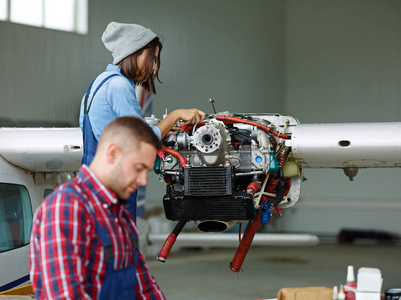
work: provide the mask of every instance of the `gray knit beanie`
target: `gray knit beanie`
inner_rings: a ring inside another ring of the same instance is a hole
[[[102,36],[102,41],[107,49],[112,52],[113,60],[113,64],[118,64],[122,60],[145,46],[155,38],[158,36],[151,30],[140,25],[134,24],[125,24],[114,22],[108,23],[108,25]]]

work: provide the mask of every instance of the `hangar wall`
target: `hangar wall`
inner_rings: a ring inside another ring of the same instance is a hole
[[[292,114],[303,123],[326,122],[364,122],[399,121],[401,88],[401,3],[395,0],[335,0],[331,1],[303,0],[255,0],[248,2],[236,0],[172,1],[154,0],[141,1],[121,0],[89,0],[89,33],[85,36],[4,22],[0,22],[0,54],[2,65],[0,73],[0,121],[10,124],[48,123],[77,126],[80,100],[89,83],[112,59],[99,38],[109,21],[134,22],[150,27],[165,38],[160,76],[164,84],[158,85],[153,112],[159,117],[168,109],[197,107],[209,113],[213,111],[207,99],[214,96],[217,109],[241,112],[283,112]],[[344,227],[385,229],[401,234],[399,169],[377,170],[366,169],[359,172],[353,183],[339,170],[306,170],[307,181],[303,183],[300,204],[286,212],[286,218],[269,228],[273,230],[333,233]],[[148,203],[160,203],[165,185],[153,174],[149,174]]]
[[[283,78],[284,5],[278,0],[255,0],[250,4],[239,0],[227,1],[187,1],[173,0],[168,2],[160,0],[136,1],[127,0],[101,1],[89,0],[89,32],[86,36],[5,22],[0,22],[0,35],[3,41],[0,46],[2,65],[0,88],[1,109],[0,118],[20,123],[24,121],[41,122],[62,122],[77,126],[80,101],[88,85],[112,60],[111,54],[107,51],[101,41],[101,36],[109,21],[141,24],[154,30],[164,36],[164,45],[160,75],[163,84],[157,86],[157,96],[153,111],[160,118],[166,109],[197,107],[211,113],[213,107],[206,101],[211,97],[215,98],[217,110],[246,111],[281,111],[283,106]]]
[[[285,90],[284,111],[297,117],[301,123],[337,123],[369,122],[373,128],[375,122],[401,122],[401,2],[389,0],[315,1],[291,1],[286,2]],[[286,219],[278,222],[278,230],[315,232],[332,234],[337,233],[343,228],[370,230],[383,230],[401,235],[401,187],[400,183],[401,168],[395,169],[361,169],[352,182],[344,175],[342,170],[333,169],[329,170],[309,169],[305,170],[305,175],[309,179],[302,184],[301,199],[294,209],[285,211]],[[381,143],[381,137],[372,135],[371,139]]]

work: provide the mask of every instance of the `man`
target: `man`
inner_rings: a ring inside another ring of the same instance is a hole
[[[122,117],[114,120],[106,127],[100,138],[95,156],[90,166],[83,165],[74,179],[60,186],[47,197],[35,213],[30,244],[30,277],[36,298],[44,299],[165,299],[154,279],[149,273],[143,257],[138,248],[138,232],[134,219],[125,209],[126,199],[141,185],[146,185],[147,172],[153,168],[157,152],[161,146],[159,140],[148,125],[137,117]]]

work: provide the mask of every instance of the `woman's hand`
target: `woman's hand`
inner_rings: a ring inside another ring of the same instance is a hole
[[[203,119],[205,118],[205,113],[195,108],[191,109],[181,109],[175,110],[178,112],[179,116],[178,120],[181,120],[189,124],[194,124],[199,122]]]
[[[199,122],[203,119],[205,118],[205,113],[195,108],[191,109],[179,109],[175,110],[169,114],[157,125],[159,128],[161,132],[161,137],[164,138],[175,125],[177,121],[181,120],[186,123],[190,124],[194,124]]]

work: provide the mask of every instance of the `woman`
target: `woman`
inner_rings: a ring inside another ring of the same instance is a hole
[[[136,116],[142,118],[142,112],[135,93],[135,85],[142,85],[156,94],[154,81],[158,76],[160,64],[160,53],[162,49],[162,45],[156,34],[151,30],[140,25],[111,22],[107,27],[102,37],[102,41],[107,49],[112,53],[114,63],[108,65],[105,71],[96,78],[89,87],[81,103],[80,120],[80,125],[83,132],[84,146],[84,153],[82,164],[90,165],[95,153],[98,140],[104,128],[116,117],[129,116]],[[158,125],[151,127],[160,140],[171,130],[179,119],[191,124],[196,123],[205,118],[205,113],[197,109],[177,109],[170,113]],[[136,193],[129,199],[127,208],[135,218],[136,216]]]

